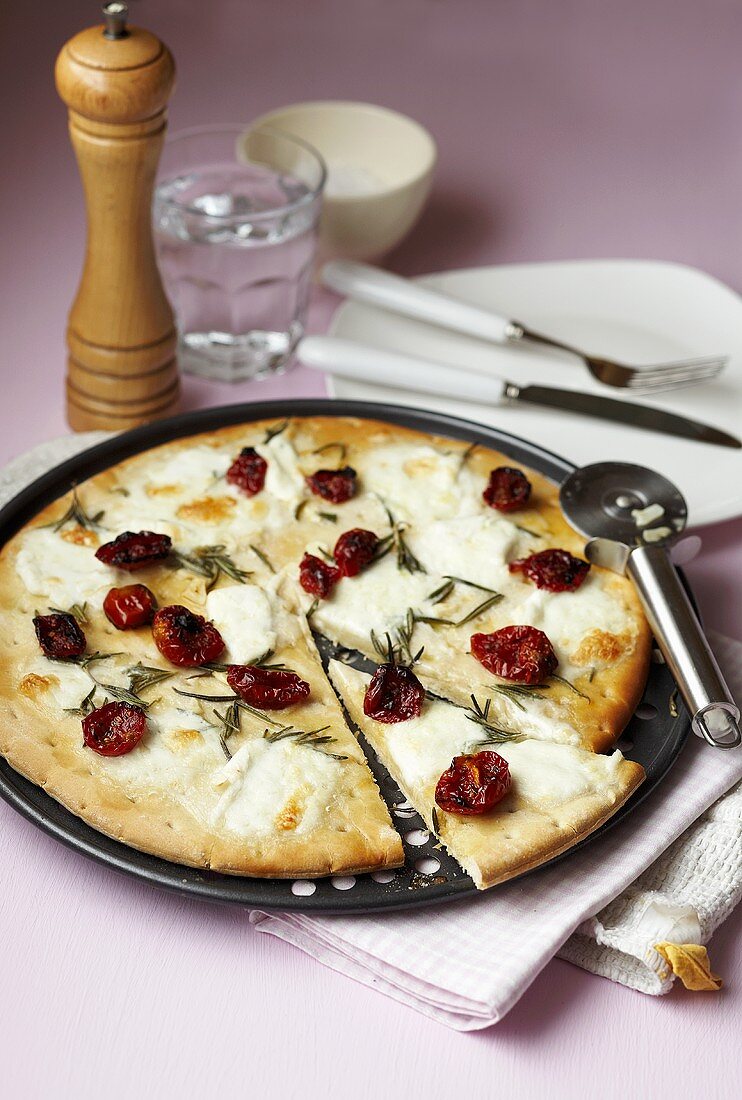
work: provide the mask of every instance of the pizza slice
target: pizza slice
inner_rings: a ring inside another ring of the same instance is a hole
[[[394,689],[372,677],[340,662],[331,661],[329,673],[349,715],[431,831],[435,833],[480,889],[502,882],[551,859],[591,833],[610,817],[644,779],[643,769],[616,751],[610,756],[598,755],[573,746],[508,735],[491,723],[487,708],[468,710],[426,695],[421,687],[413,697],[414,677],[408,668]]]

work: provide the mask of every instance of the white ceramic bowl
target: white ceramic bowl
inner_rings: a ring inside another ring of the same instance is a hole
[[[345,258],[361,260],[378,259],[397,245],[417,221],[429,193],[437,154],[435,143],[429,133],[415,121],[392,110],[369,104],[341,101],[325,101],[291,105],[261,116],[253,125],[268,125],[304,139],[320,153],[327,165],[328,171],[320,233],[320,259]]]

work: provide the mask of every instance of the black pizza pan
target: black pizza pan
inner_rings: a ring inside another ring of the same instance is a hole
[[[0,756],[0,796],[35,825],[81,854],[138,879],[192,897],[266,910],[345,914],[411,908],[485,895],[425,830],[423,821],[406,803],[395,783],[364,743],[369,762],[404,841],[406,865],[396,871],[304,881],[235,877],[179,865],[131,848],[96,831],[19,773]],[[114,437],[75,456],[42,475],[0,510],[0,546],[46,505],[78,483],[131,456],[168,441],[232,425],[271,418],[329,416],[370,418],[493,448],[534,469],[558,484],[575,468],[570,462],[536,445],[496,429],[441,413],[360,401],[309,399],[234,405],[198,411],[152,423]],[[607,823],[556,859],[564,859],[586,844],[595,844],[611,828],[627,817],[662,781],[677,758],[691,727],[665,664],[652,664],[643,700],[618,743],[625,756],[643,765],[647,780]],[[329,657],[332,647],[319,640],[323,658]]]

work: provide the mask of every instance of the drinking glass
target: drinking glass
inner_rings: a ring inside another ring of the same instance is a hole
[[[154,228],[158,260],[165,287],[174,308],[179,336],[179,364],[184,371],[232,382],[273,373],[286,367],[304,331],[326,168],[319,154],[308,143],[266,126],[251,131],[242,126],[196,127],[175,135],[165,144],[154,195]]]

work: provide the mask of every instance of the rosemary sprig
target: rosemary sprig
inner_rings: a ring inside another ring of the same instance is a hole
[[[72,500],[66,512],[57,520],[41,526],[51,528],[56,532],[69,523],[74,523],[81,527],[88,529],[100,528],[100,521],[105,514],[105,510],[100,510],[94,516],[89,516],[79,500],[76,487],[72,491]]]
[[[266,430],[263,442],[265,444],[269,443],[273,439],[282,434],[286,430],[291,420],[288,418],[277,423]]]
[[[388,507],[380,497],[379,499],[387,515],[391,531],[379,541],[374,557],[371,564],[379,561],[392,551],[396,553],[398,568],[413,574],[417,572],[426,573],[428,572],[412,552],[404,536],[404,532],[407,528],[407,524],[396,521]]]
[[[207,578],[206,592],[210,591],[217,583],[221,576],[225,575],[240,584],[244,584],[247,578],[252,575],[250,571],[243,570],[237,567],[227,552],[223,543],[218,545],[197,547],[189,554],[176,550],[171,550],[170,559],[176,568],[185,568],[194,573]]]
[[[232,754],[227,744],[227,742],[233,734],[241,732],[241,726],[240,722],[241,714],[240,709],[235,700],[221,715],[215,708],[212,712],[216,718],[218,723],[220,745],[228,761],[232,758]]]
[[[270,659],[274,654],[274,649],[268,649],[255,659],[245,663],[253,667],[259,667],[269,669],[285,669],[284,663],[268,663]],[[205,662],[200,668],[209,672],[227,672],[236,662]]]
[[[258,718],[262,723],[280,728],[280,723],[271,718],[266,714],[249,705],[235,694],[231,695],[214,695],[185,691],[178,688],[172,688],[176,694],[184,697],[193,698],[203,701],[214,702],[226,702],[234,705]]]
[[[474,589],[494,595],[500,595],[495,590],[476,582],[473,582],[464,578],[451,575],[444,575],[446,580],[461,584]]]
[[[81,717],[85,716],[95,709],[94,696],[99,685],[95,682],[91,689],[76,708],[64,708],[65,713],[76,716]]]
[[[548,689],[549,685],[545,684],[526,685],[524,684],[496,684],[494,685],[488,685],[491,689],[502,695],[515,705],[519,710],[526,711],[522,700],[535,698],[539,699],[543,699],[542,689]]]
[[[478,604],[462,617],[456,620],[440,617],[416,614],[416,621],[426,623],[430,625],[447,625],[457,627],[462,626],[477,618],[503,599],[503,595],[499,593],[495,593],[486,599]]]
[[[130,491],[126,488],[122,486],[116,486],[111,489],[110,492],[118,494],[124,497],[130,497]]]
[[[115,699],[146,710],[151,704],[132,691],[118,686],[96,681],[103,690]]]
[[[306,613],[306,618],[308,623],[312,617],[318,609],[320,604],[320,600],[316,597],[312,602]]]
[[[86,670],[93,663],[124,655],[120,652],[104,653],[97,651],[93,653],[75,657],[61,658],[48,658],[62,663],[73,663]]]
[[[544,537],[541,533],[533,531],[532,529],[526,527],[519,524],[514,524],[515,527],[520,531],[534,538],[540,539]]]
[[[413,655],[411,647],[412,637],[417,620],[414,612],[410,607],[407,611],[404,623],[395,630],[395,641],[389,632],[385,633],[383,643],[372,629],[370,633],[372,647],[385,663],[392,664],[403,664],[411,667],[418,662],[424,651],[423,646]]]
[[[554,672],[550,678],[562,684],[580,697],[590,702],[590,696],[581,691],[567,679],[555,673]]]
[[[334,441],[328,443],[310,453],[317,455],[324,454],[333,449],[338,449],[338,466],[341,467],[344,465],[348,449],[346,444],[340,441]]]
[[[433,826],[433,830],[436,835],[439,835],[440,831],[440,826],[436,807],[437,806],[433,805],[431,813],[432,822]]]
[[[300,519],[302,513],[309,502],[309,499],[302,499],[297,505],[294,512],[294,519],[296,520]]]
[[[250,548],[271,573],[275,575],[276,570],[268,557],[260,548],[253,544],[249,544]]]
[[[427,599],[435,603],[443,602],[451,595],[455,588],[456,584],[462,584],[468,587],[502,598],[500,594],[493,589],[475,582],[470,581],[464,578],[451,575],[444,575],[444,583],[428,595]]]
[[[318,516],[324,520],[329,522],[336,523],[338,522],[338,518],[337,514],[324,511],[318,511]]]
[[[76,603],[71,605],[69,609],[50,608],[50,612],[57,614],[68,614],[75,618],[79,623],[86,624],[89,622],[86,612],[87,610],[87,600],[81,604]]]
[[[158,668],[154,666],[146,666],[140,663],[128,669],[129,677],[129,688],[132,693],[137,695],[155,685],[173,677],[175,673],[165,669]]]
[[[448,578],[446,581],[427,596],[427,600],[435,604],[445,601],[452,593],[455,587],[455,582]]]
[[[424,567],[411,551],[407,542],[404,536],[405,525],[399,523],[395,525],[393,533],[393,542],[397,557],[397,565],[400,570],[404,570],[411,574],[419,572],[426,573],[427,571]]]
[[[337,742],[337,738],[324,732],[331,727],[327,725],[310,731],[304,731],[288,726],[284,726],[274,731],[266,730],[263,736],[270,743],[275,743],[287,739],[293,739],[296,744],[303,745],[321,752],[325,755],[337,760],[348,760],[347,756],[329,752],[324,749],[325,745]]]
[[[483,708],[474,694],[471,694],[472,710],[465,715],[468,719],[481,727],[485,733],[485,737],[477,744],[493,744],[509,742],[517,742],[523,740],[524,735],[499,727],[489,720],[489,714],[491,706],[491,698],[486,700]]]

